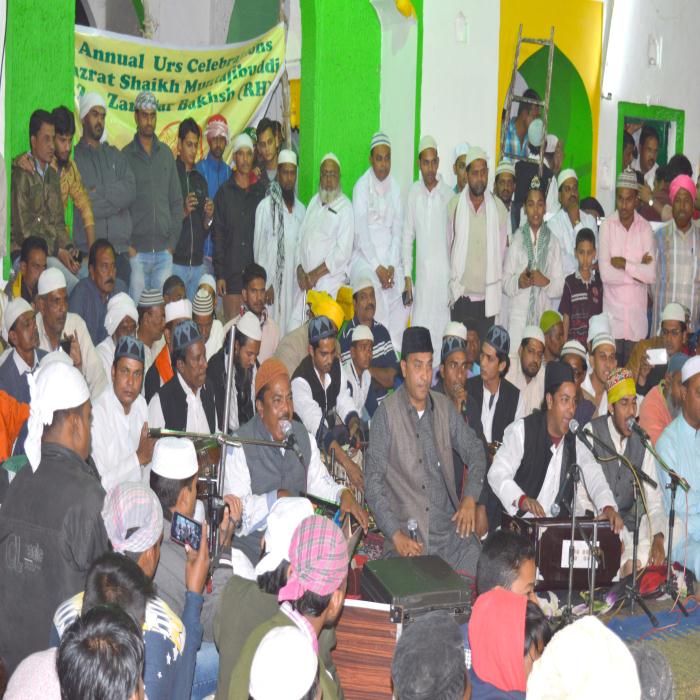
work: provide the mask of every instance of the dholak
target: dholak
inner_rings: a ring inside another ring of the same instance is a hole
[[[571,538],[571,520],[552,518],[523,518],[513,517],[503,514],[502,527],[521,533],[529,539],[535,548],[538,577],[536,590],[554,590],[567,588],[569,572],[569,545]],[[621,558],[621,542],[618,535],[612,532],[608,520],[598,521],[597,532],[597,546],[600,551],[600,560],[596,567],[596,586],[611,585],[619,570]],[[575,590],[586,590],[589,586],[589,573],[590,551],[587,542],[592,541],[594,520],[590,518],[579,518],[577,522],[577,528],[574,543],[574,562],[573,585]]]

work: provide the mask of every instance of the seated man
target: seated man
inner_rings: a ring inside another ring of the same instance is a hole
[[[234,334],[234,370],[229,401],[229,415],[227,431],[233,431],[250,420],[255,412],[255,401],[254,390],[258,356],[260,351],[262,335],[259,319],[251,312],[246,312],[228,332]],[[207,382],[214,392],[218,425],[223,427],[227,384],[227,376],[229,360],[228,350],[230,341],[227,335],[224,345],[208,362],[207,371]]]
[[[117,342],[110,374],[111,384],[98,398],[94,405],[92,429],[91,454],[104,488],[108,490],[119,483],[141,481],[144,467],[150,463],[155,443],[155,439],[148,437],[148,407],[140,391],[143,383],[144,347],[140,340],[130,336],[122,336]]]
[[[3,318],[3,337],[12,349],[9,355],[0,367],[0,390],[4,391],[20,402],[29,404],[30,396],[28,378],[37,367],[41,358],[48,353],[38,348],[39,340],[35,311],[24,298],[20,297],[11,301],[6,307]]]
[[[297,368],[292,377],[292,387],[295,413],[318,444],[328,455],[335,449],[335,457],[345,470],[353,486],[364,489],[362,472],[340,446],[351,442],[361,429],[361,421],[355,409],[336,350],[337,325],[327,316],[317,316],[308,323],[308,354]]]
[[[234,548],[242,550],[251,562],[258,562],[260,550],[260,531],[264,529],[271,505],[279,497],[302,493],[308,493],[324,500],[339,504],[342,512],[349,512],[366,528],[368,520],[367,514],[358,504],[350,490],[334,482],[322,461],[316,443],[302,424],[293,418],[294,410],[289,376],[283,363],[271,357],[258,369],[255,382],[256,414],[250,421],[239,429],[237,434],[244,438],[285,441],[284,422],[291,422],[294,439],[299,449],[274,450],[268,447],[245,444],[243,448],[227,447],[224,493],[236,495],[243,503],[242,527],[239,535],[233,541]]]
[[[576,402],[576,411],[574,417],[580,425],[586,425],[593,417],[596,411],[595,405],[588,399],[584,397],[581,387],[588,370],[587,355],[585,348],[578,340],[568,340],[562,348],[561,360],[570,366],[572,369],[577,389]]]
[[[603,332],[594,336],[589,343],[591,348],[589,354],[591,370],[585,377],[581,386],[582,396],[592,402],[596,408],[594,417],[607,414],[607,397],[606,384],[611,372],[617,367],[617,360],[615,348],[615,340],[611,334]]]
[[[483,545],[476,569],[476,590],[477,596],[499,587],[520,595],[527,596],[531,601],[536,602],[535,588],[536,582],[536,553],[534,547],[527,538],[520,534],[509,530],[500,529],[490,533]]]
[[[656,386],[652,388],[644,398],[639,409],[639,424],[647,432],[653,445],[655,444],[665,429],[681,412],[682,404],[681,390],[682,386],[681,378],[682,368],[689,357],[683,353],[677,353],[669,358],[665,378]]]
[[[206,385],[206,376],[207,364],[204,343],[197,327],[192,320],[187,319],[179,322],[172,331],[172,360],[175,370],[174,376],[158,390],[149,403],[148,410],[148,423],[151,428],[165,428],[173,430],[214,434],[217,430],[217,423],[214,391]]]
[[[401,367],[405,383],[382,403],[372,422],[369,447],[365,455],[366,499],[385,538],[385,551],[394,551],[401,556],[419,555],[423,553],[439,555],[455,569],[474,574],[480,549],[479,541],[475,534],[476,503],[483,487],[485,467],[484,447],[473,431],[461,418],[447,397],[430,390],[433,362],[433,350],[429,330],[420,326],[404,330]],[[463,463],[469,464],[469,473],[461,500],[456,493],[452,450],[457,450]],[[419,542],[408,535],[407,524],[409,519],[417,519]]]
[[[148,372],[156,356],[165,343],[163,337],[165,322],[165,303],[161,291],[157,289],[144,289],[137,303],[138,317],[138,324],[137,337],[144,344],[145,356],[144,374]]]
[[[560,479],[574,462],[578,464],[595,506],[608,519],[614,532],[620,533],[624,524],[615,507],[615,499],[593,455],[569,430],[569,424],[574,416],[576,388],[571,367],[559,361],[547,363],[545,377],[545,408],[513,423],[506,429],[502,445],[497,452],[488,474],[489,484],[509,515],[528,517],[548,517],[561,512],[563,516],[571,516],[573,483],[560,494]],[[582,489],[578,489],[577,513],[583,511]]]
[[[372,380],[366,402],[369,415],[373,416],[379,404],[386,396],[389,390],[394,387],[399,371],[396,349],[392,343],[388,329],[375,319],[376,303],[375,291],[371,280],[353,280],[354,317],[344,327],[339,337],[339,341],[342,354],[341,359],[344,365],[349,362],[353,331],[359,325],[369,326],[373,337],[372,362],[369,370]]]
[[[47,266],[48,248],[45,239],[38,236],[30,235],[22,241],[19,268],[17,272],[10,280],[5,287],[5,293],[9,300],[21,297],[31,304],[34,303],[37,292],[38,279]]]
[[[557,311],[551,310],[547,310],[542,315],[540,319],[540,326],[545,338],[545,344],[544,363],[559,359],[562,347],[566,339],[562,317]]]
[[[677,527],[674,534],[673,549],[669,554],[674,560],[685,561],[696,577],[700,577],[700,491],[697,487],[700,470],[700,450],[698,444],[698,438],[700,427],[700,355],[687,360],[683,367],[681,374],[682,387],[681,391],[682,411],[663,432],[656,445],[659,454],[669,467],[682,477],[688,479],[691,487],[687,501],[680,489],[676,497],[676,523],[683,523],[687,520],[687,539],[683,527]],[[657,474],[667,511],[670,507],[670,491],[667,486],[671,478],[658,466]]]
[[[207,361],[211,360],[212,356],[221,349],[224,341],[224,335],[223,326],[219,320],[215,318],[214,312],[215,304],[215,299],[206,288],[200,287],[195,294],[193,302],[193,319],[199,328],[205,343]]]
[[[186,299],[187,297],[185,284],[181,277],[175,274],[173,274],[166,279],[163,285],[162,293],[165,304]]]
[[[353,328],[349,362],[343,362],[343,366],[347,387],[352,399],[357,413],[365,425],[369,422],[370,416],[366,406],[370,385],[372,381],[370,371],[374,341],[373,333],[368,326],[360,325]]]
[[[104,325],[108,335],[97,345],[96,349],[102,361],[106,377],[111,380],[116,344],[122,336],[137,336],[138,311],[133,301],[125,292],[120,292],[112,297],[108,302]]]
[[[545,337],[539,326],[527,325],[523,332],[523,337],[517,352],[517,357],[513,357],[508,371],[505,378],[519,390],[524,402],[525,417],[540,409],[544,398],[544,380],[545,368],[543,362],[545,347]]]
[[[656,481],[656,467],[654,457],[645,447],[638,433],[632,431],[626,423],[637,416],[637,398],[635,384],[631,374],[626,368],[619,368],[612,372],[607,382],[608,414],[596,418],[587,426],[597,438],[627,458],[634,468],[643,472],[652,479]],[[635,477],[621,460],[613,459],[602,447],[595,447],[599,464],[615,499],[616,507],[625,525],[621,538],[623,545],[621,577],[632,572],[633,533],[635,528],[634,483]],[[665,550],[666,516],[659,487],[654,488],[643,481],[643,496],[640,495],[639,520],[639,536],[637,569],[647,565],[662,565],[665,560]]]

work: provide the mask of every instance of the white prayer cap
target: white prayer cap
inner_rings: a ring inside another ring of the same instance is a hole
[[[467,338],[467,328],[463,323],[454,321],[450,321],[446,326],[443,333],[443,338],[450,336],[458,337],[462,339],[466,342]]]
[[[279,152],[278,159],[278,166],[284,164],[291,164],[297,167],[298,163],[297,154],[293,151],[289,149],[283,149]]]
[[[594,698],[615,698],[619,700],[639,700],[641,692],[636,663],[626,644],[611,630],[593,616],[585,616],[558,632],[547,646],[540,659],[535,662],[527,683],[527,700],[586,700]],[[577,657],[581,649],[586,649],[587,659],[583,665]]]
[[[359,276],[356,278],[352,279],[351,283],[352,285],[352,293],[353,295],[360,291],[370,288],[374,288],[374,282],[367,276]]]
[[[555,150],[559,140],[557,136],[552,134],[547,134],[545,141],[545,153],[551,153]]]
[[[589,326],[587,340],[590,343],[593,338],[600,333],[612,334],[611,328],[610,315],[605,311],[600,314],[591,316],[589,320]]]
[[[566,180],[572,178],[578,182],[578,177],[574,169],[570,168],[562,170],[557,178],[557,187],[560,189]]]
[[[265,554],[255,566],[255,573],[256,577],[264,573],[274,571],[282,561],[289,559],[289,550],[292,537],[299,524],[314,513],[312,504],[307,498],[295,497],[279,498],[272,506],[267,518],[267,528],[265,532]]]
[[[38,468],[41,455],[41,444],[44,426],[52,424],[55,411],[79,407],[90,399],[89,389],[80,371],[61,362],[52,362],[35,373],[27,375],[30,392],[30,414],[28,422],[28,433],[25,445],[25,452],[34,472]]]
[[[498,164],[495,171],[495,176],[505,173],[511,174],[515,178],[515,169],[514,164],[509,158],[503,158]]]
[[[374,337],[372,332],[370,328],[366,325],[360,324],[355,327],[352,332],[351,341],[353,343],[361,341],[368,340],[374,343]]]
[[[255,314],[250,311],[248,311],[240,317],[236,323],[236,329],[248,338],[255,341],[262,341],[262,331],[259,318]]]
[[[168,303],[165,307],[165,322],[166,324],[174,320],[183,319],[192,319],[192,307],[191,302],[187,299],[182,299]]]
[[[104,326],[109,336],[113,335],[124,318],[129,317],[138,323],[138,311],[131,297],[127,293],[121,292],[115,295],[108,301],[104,324]]]
[[[614,349],[616,346],[615,340],[611,334],[603,332],[598,334],[594,336],[591,342],[591,353],[593,353],[599,346],[604,345],[611,345]]]
[[[34,313],[33,307],[22,297],[18,297],[9,302],[5,309],[3,320],[3,324],[2,335],[5,341],[8,341],[9,332],[18,318],[25,313],[29,312]]]
[[[239,134],[234,138],[232,146],[232,153],[236,153],[240,150],[248,148],[252,153],[254,150],[254,146],[253,142],[251,138],[247,133],[244,132]]]
[[[192,305],[193,313],[199,316],[208,316],[212,314],[214,309],[214,303],[211,294],[204,289],[198,289]]]
[[[382,132],[376,132],[371,139],[370,147],[370,151],[377,146],[384,145],[391,148],[391,143],[388,135]]]
[[[63,351],[63,349],[59,347],[57,350],[49,352],[39,361],[39,368],[43,368],[55,362],[58,362],[66,365],[70,367],[74,366],[73,360],[69,354]]]
[[[295,625],[286,625],[273,628],[263,637],[256,651],[250,668],[249,695],[255,700],[278,700],[282,698],[294,700],[305,697],[315,681],[318,671],[318,658],[307,636]]]
[[[89,92],[81,96],[79,100],[79,112],[80,120],[83,120],[85,117],[93,107],[101,107],[106,110],[106,103],[103,97],[99,94],[95,92]]]
[[[419,144],[418,151],[419,156],[424,150],[431,148],[437,151],[437,144],[435,139],[430,135],[425,135],[421,137]]]
[[[466,159],[466,166],[477,160],[484,160],[488,166],[488,157],[485,151],[481,147],[477,146],[472,146],[469,150]]]
[[[524,329],[522,337],[523,340],[529,339],[533,339],[539,341],[544,345],[545,341],[544,334],[539,325],[527,325]]]
[[[205,285],[205,284],[209,286],[215,291],[217,286],[214,277],[208,273],[204,273],[201,277],[198,283],[198,287]]]
[[[462,156],[467,156],[470,149],[470,144],[466,142],[461,142],[455,147],[454,151],[454,155],[453,162],[455,162]]]
[[[568,354],[577,356],[581,358],[584,362],[587,362],[587,355],[586,351],[584,347],[579,341],[575,340],[568,340],[564,345],[559,356],[563,357]]]
[[[696,355],[687,360],[683,366],[681,373],[681,377],[682,383],[684,383],[697,374],[700,373],[700,356]]]
[[[534,147],[539,147],[542,145],[544,137],[544,125],[542,119],[536,117],[530,124],[528,128],[528,143]]]
[[[664,308],[661,317],[661,321],[677,321],[682,323],[686,323],[686,315],[684,307],[680,304],[676,302],[669,302]]]
[[[341,168],[340,162],[337,156],[332,152],[328,152],[322,157],[320,162],[321,166],[322,166],[325,161],[330,160],[336,163],[339,169]]]
[[[195,449],[191,440],[187,438],[162,437],[155,444],[151,465],[151,472],[165,478],[176,480],[187,479],[197,473],[199,469]]]
[[[41,273],[38,282],[37,293],[40,297],[61,288],[66,288],[66,282],[65,277],[62,271],[56,268],[49,267]]]

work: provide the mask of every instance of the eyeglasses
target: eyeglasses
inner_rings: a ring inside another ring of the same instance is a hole
[[[660,334],[664,337],[668,337],[670,336],[676,338],[680,336],[683,330],[679,328],[668,329],[663,327]]]

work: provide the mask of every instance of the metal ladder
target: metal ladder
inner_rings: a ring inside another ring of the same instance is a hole
[[[514,160],[528,160],[528,156],[520,156],[504,152],[507,131],[511,116],[511,108],[513,102],[525,103],[539,105],[543,113],[541,116],[543,120],[544,130],[543,143],[539,153],[539,176],[542,177],[545,146],[548,122],[548,114],[554,53],[554,26],[551,27],[549,39],[542,39],[522,37],[523,25],[520,23],[519,27],[511,80],[507,94],[501,127],[500,152],[499,161],[505,157]],[[515,83],[521,47],[523,43],[532,44],[549,47],[546,86],[544,100],[536,100],[513,94],[515,87]]]

